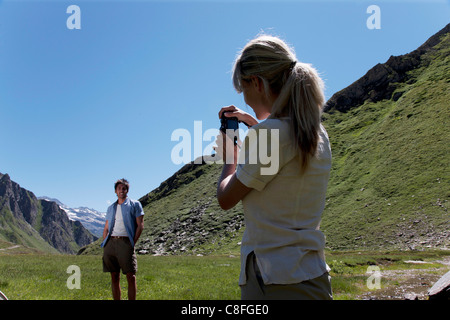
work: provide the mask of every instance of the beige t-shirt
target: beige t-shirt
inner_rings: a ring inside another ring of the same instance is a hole
[[[325,238],[319,227],[321,217],[325,204],[326,191],[331,167],[331,151],[326,130],[321,126],[317,156],[311,159],[308,168],[301,174],[299,157],[290,135],[288,119],[268,119],[252,127],[245,138],[239,157],[236,176],[246,186],[255,189],[248,193],[242,201],[246,227],[241,246],[241,271],[239,285],[246,284],[245,268],[248,254],[253,250],[265,284],[288,284],[297,283],[318,277],[329,270],[324,257]],[[259,155],[255,164],[255,152]],[[269,155],[264,158],[264,151]]]

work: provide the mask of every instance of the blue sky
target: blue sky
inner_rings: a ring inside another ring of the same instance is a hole
[[[104,211],[116,198],[112,187],[116,179],[124,177],[131,182],[130,197],[137,199],[154,189],[182,166],[172,163],[171,152],[178,141],[171,141],[172,131],[182,128],[194,133],[194,121],[202,121],[203,131],[220,126],[217,114],[221,107],[233,104],[251,112],[241,96],[233,90],[230,73],[233,61],[240,48],[262,31],[283,38],[295,48],[298,60],[314,64],[325,81],[327,98],[358,79],[377,63],[384,63],[392,55],[405,54],[417,48],[449,22],[450,1],[228,1],[61,1],[0,1],[0,172],[9,174],[13,180],[37,195],[53,197],[72,207],[85,206]],[[66,22],[70,15],[65,10],[74,3],[81,9],[81,29],[68,30]],[[374,3],[381,9],[381,29],[368,30],[366,20],[371,16],[365,10]],[[204,141],[203,148],[212,142]]]

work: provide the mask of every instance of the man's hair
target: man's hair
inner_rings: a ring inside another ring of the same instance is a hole
[[[129,190],[129,183],[126,179],[122,178],[122,179],[117,180],[114,186],[114,190],[116,191],[117,190],[117,186],[120,184],[122,184],[126,186],[127,190]]]

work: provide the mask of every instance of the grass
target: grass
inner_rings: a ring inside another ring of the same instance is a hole
[[[102,271],[102,256],[88,255],[79,256],[59,255],[24,254],[26,255],[0,255],[0,290],[11,300],[102,300],[111,299],[110,275]],[[180,256],[144,256],[138,255],[138,272],[137,276],[138,290],[137,299],[146,300],[170,300],[239,299],[240,292],[237,282],[240,264],[239,258],[233,258],[220,256],[212,257]],[[67,273],[67,268],[72,265],[80,267],[80,289],[68,289],[67,282],[72,273]],[[121,277],[122,296],[126,298],[127,289],[126,276]]]
[[[10,300],[111,300],[110,275],[102,272],[101,256],[97,255],[74,256],[70,255],[16,254],[8,254],[4,251],[0,255],[0,289]],[[240,299],[240,290],[238,284],[240,265],[239,256],[160,256],[138,255],[138,271],[137,278],[138,290],[137,299],[144,300],[229,300]],[[448,268],[435,261],[450,255],[448,251],[433,251],[423,252],[327,252],[327,262],[331,268],[332,286],[335,300],[356,299],[360,295],[369,291],[366,285],[368,274],[366,273],[368,266],[377,265],[383,273],[386,270],[401,270],[433,267],[434,272],[444,274]],[[67,268],[72,265],[78,266],[81,272],[80,289],[68,289],[67,280],[73,274],[67,273]],[[126,298],[127,286],[125,277],[121,276],[122,297]],[[404,262],[408,260],[421,260],[429,263],[412,265]],[[395,281],[382,280],[382,288],[395,285]]]

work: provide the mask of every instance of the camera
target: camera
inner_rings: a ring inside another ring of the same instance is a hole
[[[220,130],[225,133],[229,133],[231,132],[226,130],[233,130],[233,136],[229,137],[234,139],[234,145],[237,145],[238,137],[239,121],[236,117],[227,117],[225,116],[225,112],[223,112],[221,118],[221,123]]]

